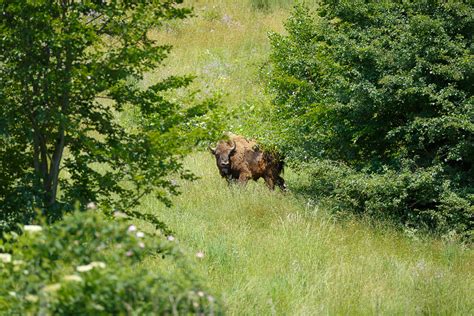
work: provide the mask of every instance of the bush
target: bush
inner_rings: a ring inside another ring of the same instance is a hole
[[[214,298],[206,292],[192,271],[191,267],[173,241],[168,241],[162,236],[145,234],[124,222],[108,221],[99,213],[90,211],[68,215],[61,221],[40,231],[41,226],[24,226],[24,235],[18,236],[14,233],[6,236],[7,241],[3,243],[0,256],[0,310],[8,314],[91,315],[125,314],[129,315],[156,314],[220,313],[219,305]],[[154,257],[153,262],[159,260],[157,267],[144,264],[149,257]]]
[[[428,216],[434,220],[427,226],[436,229],[466,229],[466,218],[473,215],[474,173],[474,83],[473,42],[474,8],[465,2],[421,1],[404,2],[396,1],[341,1],[325,0],[315,14],[302,6],[298,6],[286,24],[287,35],[272,34],[271,72],[268,85],[275,95],[275,125],[280,132],[279,145],[293,163],[298,164],[302,161],[320,159],[339,161],[359,172],[368,173],[360,179],[374,183],[365,190],[364,210],[380,209],[377,214],[391,217],[397,215],[402,222],[417,221],[419,226],[426,226]],[[394,196],[405,202],[404,194],[408,195],[406,202],[392,206]],[[351,179],[333,179],[348,184]],[[438,218],[452,218],[444,224]],[[354,205],[355,211],[361,211],[360,205]],[[391,214],[381,214],[382,209]]]
[[[472,30],[474,11],[472,6],[434,1],[422,6],[418,0],[413,4],[390,1],[370,1],[366,4],[353,5],[345,1],[324,1],[317,17],[309,13],[305,7],[298,7],[286,24],[287,36],[272,34],[272,45],[270,86],[273,90],[279,118],[290,135],[291,145],[304,144],[302,155],[340,160],[359,168],[370,166],[375,170],[383,164],[396,165],[408,157],[422,167],[442,163],[465,182],[473,183],[474,117],[473,91],[474,65],[472,57]],[[294,147],[287,147],[291,153]]]
[[[360,215],[368,215],[378,219],[387,220],[396,224],[401,224],[407,228],[425,232],[435,232],[441,235],[457,236],[461,239],[469,239],[473,238],[471,223],[472,219],[474,196],[465,197],[464,192],[454,192],[451,188],[449,181],[444,179],[441,169],[435,167],[423,169],[410,168],[406,166],[400,171],[386,170],[382,173],[359,172],[343,164],[327,160],[315,162],[304,167],[306,175],[310,176],[310,183],[294,188],[310,198],[315,198],[333,212],[340,215],[347,214],[348,211]]]

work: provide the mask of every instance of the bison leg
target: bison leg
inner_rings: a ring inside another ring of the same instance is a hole
[[[264,179],[266,183],[270,190],[274,190],[276,184],[282,191],[286,191],[287,190],[286,187],[285,182],[283,178],[279,176],[276,176],[276,179],[274,180],[275,177],[271,176],[265,176]]]
[[[237,179],[230,175],[231,176],[227,176],[226,179],[227,182],[229,186],[233,184],[235,184],[238,179]]]
[[[275,184],[272,177],[270,176],[265,176],[264,179],[266,184],[269,188],[270,190],[274,190],[275,186]]]
[[[286,185],[284,179],[280,176],[278,176],[276,182],[276,183],[280,188],[282,191],[286,191],[287,190]]]
[[[241,173],[240,173],[238,181],[240,184],[245,185],[251,177],[251,175],[247,173],[243,172]]]

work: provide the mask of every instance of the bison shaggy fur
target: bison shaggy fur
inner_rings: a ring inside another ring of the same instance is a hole
[[[220,140],[215,148],[209,147],[211,153],[215,156],[217,165],[221,176],[225,178],[229,183],[235,181],[245,185],[249,179],[256,180],[263,178],[268,187],[272,190],[277,186],[284,190],[286,189],[285,182],[280,175],[283,171],[284,165],[283,161],[277,153],[261,150],[257,143],[253,140],[249,140],[239,135],[231,135],[228,139]]]

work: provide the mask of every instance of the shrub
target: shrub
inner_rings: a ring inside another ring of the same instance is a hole
[[[452,237],[456,236],[460,239],[472,239],[472,220],[474,196],[467,196],[462,192],[453,191],[448,180],[444,179],[442,169],[438,167],[433,167],[424,169],[405,166],[400,171],[396,171],[388,169],[381,173],[360,172],[344,164],[328,160],[315,162],[303,167],[306,175],[310,177],[310,183],[297,185],[295,189],[310,198],[316,198],[331,211],[342,216],[350,212],[360,215],[369,215],[375,218],[389,221],[395,224],[401,224],[405,227],[419,231],[448,235]]]
[[[41,226],[25,226],[23,235],[19,236],[13,233],[5,237],[9,240],[3,243],[0,258],[0,311],[8,314],[91,315],[129,314],[127,315],[157,314],[220,313],[219,305],[212,296],[207,293],[192,271],[191,266],[174,242],[166,240],[164,236],[145,234],[123,221],[109,221],[97,212],[77,212],[67,216],[63,220],[41,230]],[[160,258],[158,266],[147,266],[146,261],[149,256]]]
[[[466,215],[473,214],[474,174],[474,80],[473,43],[474,8],[463,1],[448,2],[438,1],[341,1],[325,0],[315,14],[303,6],[298,6],[286,24],[287,35],[272,34],[271,72],[268,85],[275,95],[275,125],[280,132],[279,145],[294,164],[307,160],[324,159],[339,161],[356,170],[367,174],[365,181],[375,181],[371,189],[377,197],[376,201],[365,195],[364,210],[371,213],[372,207],[399,215],[402,222],[412,220],[423,226],[427,223],[427,217],[453,218],[448,221],[452,229],[466,228]],[[403,194],[408,194],[414,201],[389,206],[396,194],[404,202]],[[434,229],[448,229],[442,220],[434,220],[428,226]],[[390,192],[383,193],[382,187],[388,188]],[[354,205],[355,211],[361,211],[360,206]]]
[[[414,160],[419,166],[429,166],[440,163],[468,183],[473,184],[474,112],[473,86],[474,70],[472,43],[473,7],[461,2],[446,3],[435,1],[423,6],[421,0],[410,3],[391,1],[370,1],[357,5],[344,1],[324,1],[317,18],[304,7],[298,7],[286,24],[288,35],[271,34],[272,48],[270,86],[276,95],[274,100],[283,125],[291,134],[292,144],[303,144],[302,155],[340,160],[359,168],[369,166],[375,170],[383,164],[396,165],[406,158]]]

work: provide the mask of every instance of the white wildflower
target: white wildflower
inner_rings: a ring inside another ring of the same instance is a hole
[[[106,267],[106,264],[104,262],[100,262],[98,261],[96,262],[92,262],[89,264],[93,267],[95,267],[102,268],[102,269]]]
[[[97,206],[95,202],[89,202],[86,207],[87,207],[87,209],[93,210],[97,209]]]
[[[0,261],[6,263],[8,263],[12,261],[12,257],[11,254],[7,253],[0,253]]]
[[[135,225],[131,225],[128,227],[128,231],[131,232],[138,230],[137,229]]]
[[[119,218],[127,218],[127,215],[124,213],[119,211],[115,211],[113,214],[114,217]]]
[[[81,272],[86,272],[90,271],[94,268],[98,267],[101,268],[105,268],[106,266],[107,265],[103,262],[91,262],[90,264],[86,265],[77,266],[76,269],[76,271]]]
[[[139,242],[138,245],[140,248],[145,248],[145,244],[143,242]]]
[[[17,294],[15,293],[17,292],[11,291],[7,293],[10,294],[8,295],[15,297],[16,297]]]
[[[167,237],[168,242],[169,241],[174,241],[175,240],[174,236],[170,235]]]
[[[72,275],[67,275],[62,278],[66,281],[81,282],[83,279],[79,276],[74,274]]]
[[[38,296],[29,294],[25,296],[25,300],[29,301],[30,302],[34,303],[38,301]]]
[[[146,235],[144,233],[139,231],[139,232],[136,233],[136,237],[141,238],[142,238]]]
[[[47,292],[55,292],[57,291],[61,288],[61,284],[57,283],[53,284],[51,284],[46,286],[42,288],[42,291]]]
[[[91,270],[94,268],[90,265],[81,265],[76,267],[76,271],[81,272],[86,272]]]
[[[196,257],[200,259],[204,258],[204,253],[201,251],[200,251],[196,253]]]
[[[24,264],[24,261],[22,260],[13,260],[13,265],[17,266],[20,265]]]
[[[133,252],[129,250],[130,251],[128,251],[124,254],[128,257],[131,257],[133,254]]]
[[[204,297],[204,295],[205,295],[203,291],[198,291],[197,294],[199,297]]]
[[[42,227],[38,225],[24,225],[24,231],[29,232],[37,232],[42,231]]]

